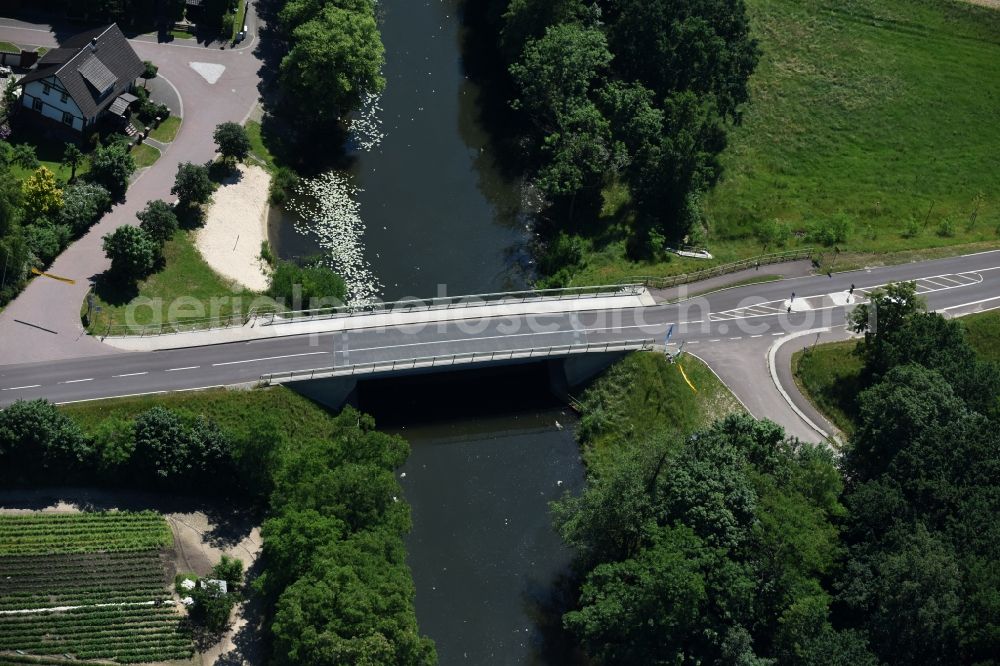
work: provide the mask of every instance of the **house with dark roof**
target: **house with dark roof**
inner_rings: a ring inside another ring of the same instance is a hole
[[[90,129],[106,114],[124,117],[129,107],[137,99],[132,93],[135,81],[145,68],[116,23],[73,36],[40,58],[35,68],[18,82],[23,87],[22,104],[28,110],[44,118],[81,133]]]

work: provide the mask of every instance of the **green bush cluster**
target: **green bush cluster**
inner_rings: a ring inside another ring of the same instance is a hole
[[[48,169],[41,167],[32,147],[26,144],[11,145],[0,141],[0,306],[12,299],[24,286],[31,268],[45,268],[74,239],[85,233],[111,207],[111,198],[107,189],[94,182],[74,182],[63,187]],[[34,170],[21,183],[12,171],[14,167]],[[75,146],[67,143],[67,155],[71,146],[78,156],[74,164],[78,165],[83,157]]]
[[[292,309],[305,309],[318,307],[343,305],[346,297],[346,286],[342,278],[331,269],[321,263],[321,259],[306,260],[304,265],[284,260],[277,260],[271,274],[268,295],[279,300]]]
[[[619,453],[591,477],[587,490],[580,497],[567,497],[553,505],[556,524],[565,541],[577,551],[583,576],[576,607],[564,616],[564,625],[577,637],[588,656],[602,664],[702,663],[873,664],[862,635],[836,630],[831,618],[832,595],[822,587],[839,554],[837,520],[844,512],[838,498],[842,486],[829,449],[789,440],[779,426],[744,415],[731,416],[685,438],[664,433],[635,433],[620,442]]]
[[[153,102],[150,98],[149,91],[142,87],[137,87],[135,91],[139,100],[136,114],[141,121],[148,125],[153,124],[158,116],[161,121],[170,116],[170,109],[166,105]]]
[[[335,419],[329,438],[301,441],[283,450],[274,473],[275,489],[271,496],[271,516],[262,527],[264,570],[255,585],[275,606],[270,626],[273,637],[272,663],[280,665],[328,663],[325,655],[337,655],[336,663],[398,666],[435,664],[434,643],[419,634],[413,607],[414,588],[406,562],[403,536],[410,528],[409,510],[394,472],[407,458],[410,449],[403,439],[377,432],[372,419],[348,408]]]
[[[204,418],[183,416],[161,407],[154,407],[129,420],[117,421],[88,435],[72,420],[46,400],[17,401],[0,413],[0,473],[9,483],[49,482],[100,482],[142,487],[152,485],[163,488],[182,489],[210,489],[218,493],[229,490],[234,461],[231,441],[215,424]]]

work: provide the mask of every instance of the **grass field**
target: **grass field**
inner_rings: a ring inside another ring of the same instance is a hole
[[[151,166],[160,156],[159,150],[146,144],[137,144],[131,149],[131,153],[139,169]]]
[[[1000,311],[994,311],[968,316],[960,319],[966,330],[966,338],[980,356],[996,363],[1000,363]]]
[[[0,41],[0,51],[12,53],[20,53],[21,48],[11,42]]]
[[[57,179],[65,183],[69,180],[72,170],[61,163],[66,146],[65,142],[45,137],[38,133],[33,132],[29,134],[16,135],[11,138],[13,144],[26,143],[34,147],[40,165],[47,167],[55,175]],[[20,165],[12,164],[10,168],[13,175],[22,181],[30,176],[34,169],[26,169]],[[89,159],[85,156],[83,162],[77,166],[76,174],[78,178],[89,170]]]
[[[195,392],[111,399],[63,406],[61,410],[76,421],[87,432],[94,433],[105,420],[127,420],[155,406],[161,406],[191,417],[202,415],[216,423],[235,440],[247,440],[260,437],[262,433],[272,433],[277,423],[289,441],[328,437],[334,420],[327,410],[287,388],[278,386],[264,389],[238,390],[215,389]]]
[[[173,542],[165,519],[153,512],[101,512],[69,514],[33,513],[0,516],[0,640],[0,650],[52,656],[71,655],[75,659],[100,659],[131,663],[191,658],[193,651],[191,635],[182,627],[181,616],[172,605],[162,604],[170,599],[166,568],[159,552]],[[9,654],[0,658],[0,663],[32,663]]]
[[[623,442],[640,442],[657,433],[686,434],[728,414],[744,410],[739,402],[706,365],[692,355],[684,355],[678,363],[671,365],[661,353],[633,353],[613,366],[584,392],[579,401],[581,420],[578,436],[582,444],[584,457],[589,468],[599,470],[603,461]],[[685,380],[680,367],[697,390],[692,390]]]
[[[160,123],[158,127],[151,129],[150,134],[151,138],[162,143],[168,143],[173,141],[181,125],[182,121],[181,117],[169,116]]]
[[[267,168],[272,171],[276,168],[275,158],[267,146],[262,135],[262,125],[258,122],[248,120],[245,125],[246,130],[251,143],[251,153],[255,157]]]
[[[248,311],[256,299],[260,299],[258,304],[273,304],[270,300],[248,291],[215,273],[204,260],[193,243],[192,231],[179,230],[173,238],[164,245],[164,263],[162,269],[139,282],[135,289],[121,289],[114,285],[99,283],[95,290],[95,302],[102,310],[91,316],[87,330],[93,334],[104,334],[110,324],[143,326],[170,319],[173,306],[173,320],[180,322],[189,319],[201,319],[207,317],[225,317],[235,313]],[[147,302],[148,306],[134,307],[129,315],[130,303]],[[81,313],[86,314],[87,306],[84,302]]]
[[[799,351],[793,355],[792,364],[793,375],[798,387],[834,425],[848,436],[853,433],[853,422],[857,414],[854,399],[860,387],[859,376],[862,366],[862,360],[852,353],[857,344],[854,340],[818,346],[812,351]]]
[[[836,243],[845,252],[869,255],[854,261],[871,264],[871,254],[980,243],[1000,247],[1000,191],[995,187],[1000,168],[1000,122],[996,122],[1000,83],[1000,11],[951,0],[746,0],[753,30],[764,54],[751,83],[752,100],[722,159],[725,170],[724,178],[706,200],[710,249],[720,263],[762,253],[765,249],[753,235],[759,223],[776,220],[793,234],[787,248],[813,245],[808,236],[813,226],[843,215],[848,227],[846,241]],[[574,279],[574,284],[610,283],[632,275],[669,275],[696,270],[710,264],[674,258],[671,262],[640,264],[625,260],[621,205],[629,196],[618,188],[606,190],[601,237],[593,239],[586,266]]]
[[[797,386],[827,418],[847,435],[853,433],[853,421],[856,416],[855,400],[859,386],[858,377],[862,367],[861,359],[852,353],[856,345],[855,340],[821,345],[810,351],[803,350],[795,353],[792,359],[792,368]],[[967,339],[980,357],[1000,363],[1000,310],[966,316],[958,320],[965,326]]]
[[[708,202],[708,211],[719,238],[745,237],[759,220],[779,219],[797,230],[840,213],[848,217],[851,229],[843,247],[875,252],[996,239],[1000,220],[1000,194],[994,186],[1000,169],[1000,123],[994,122],[1000,87],[1000,12],[946,0],[847,0],[833,4],[817,0],[749,0],[751,22],[765,54],[752,81],[753,101],[724,158],[727,175]],[[952,220],[953,234],[939,233],[944,219]],[[909,222],[917,222],[917,234],[906,238]]]

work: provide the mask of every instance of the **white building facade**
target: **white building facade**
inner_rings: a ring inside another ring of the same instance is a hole
[[[54,75],[43,80],[31,82],[24,86],[22,97],[22,104],[48,118],[61,123],[77,131],[82,131],[86,125],[85,120],[77,104]]]

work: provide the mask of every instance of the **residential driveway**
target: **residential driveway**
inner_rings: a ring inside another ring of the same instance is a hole
[[[252,37],[239,49],[222,49],[191,44],[160,44],[146,37],[129,40],[140,58],[157,63],[161,77],[156,86],[172,86],[178,99],[176,111],[184,119],[175,141],[166,148],[158,161],[139,176],[129,189],[126,200],[120,203],[84,236],[64,251],[47,271],[53,274],[75,280],[73,285],[43,277],[35,278],[22,293],[0,313],[0,365],[105,354],[114,351],[85,335],[80,318],[80,309],[92,281],[109,267],[101,247],[101,238],[123,224],[136,223],[135,213],[153,199],[174,200],[169,192],[179,163],[186,162],[204,163],[214,157],[213,129],[223,121],[243,122],[257,104],[260,62],[255,53],[256,37]],[[0,18],[0,41],[51,47],[57,45],[56,33],[64,39],[67,35],[50,27]]]

